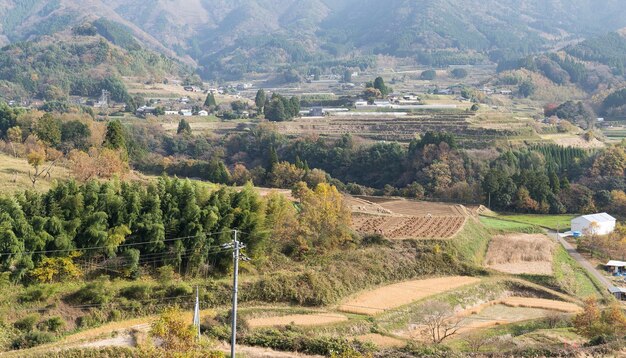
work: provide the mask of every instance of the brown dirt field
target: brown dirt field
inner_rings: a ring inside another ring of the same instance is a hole
[[[395,338],[371,333],[373,334],[368,334],[354,337],[357,341],[373,343],[379,347],[388,348],[400,348],[405,346],[406,342],[402,340]]]
[[[536,308],[545,309],[568,313],[576,313],[581,312],[582,308],[576,304],[565,302],[553,300],[536,298],[516,297],[510,297],[501,301],[502,304],[513,307],[521,307]]]
[[[412,216],[389,216],[361,214],[358,213],[353,215],[353,228],[358,232],[364,234],[381,234],[388,239],[402,239],[429,238],[446,239],[455,236],[465,225],[467,218],[459,216],[445,217],[426,216],[422,217]]]
[[[468,215],[467,213],[461,205],[429,202],[421,202],[399,199],[380,203],[382,207],[391,211],[396,214],[416,216],[424,216],[428,215],[435,216],[453,217],[455,216],[464,217]]]
[[[555,247],[555,243],[546,236],[541,234],[511,234],[509,235],[500,235],[493,238],[491,242],[485,259],[485,263],[488,267],[502,272],[514,274],[526,274],[549,275],[553,274],[552,262]]]
[[[481,282],[478,278],[462,276],[447,277],[409,281],[381,287],[358,295],[348,300],[343,304],[338,307],[340,311],[348,312],[367,315],[376,315],[388,310],[403,306],[427,297],[445,292],[464,286]]]
[[[412,201],[403,199],[391,198],[358,196],[360,197],[347,197],[347,202],[353,213],[353,229],[362,234],[381,234],[388,239],[404,239],[427,238],[446,239],[455,236],[464,226],[468,217],[473,215],[468,209],[461,205]]]
[[[345,315],[329,313],[321,313],[319,314],[305,314],[281,316],[257,318],[249,319],[247,322],[250,327],[254,328],[261,327],[284,326],[291,324],[299,326],[318,326],[347,321],[349,319]]]
[[[532,261],[529,262],[519,262],[515,263],[501,264],[489,265],[489,268],[493,269],[500,272],[514,274],[544,275],[548,275],[549,276],[553,274],[552,262]]]

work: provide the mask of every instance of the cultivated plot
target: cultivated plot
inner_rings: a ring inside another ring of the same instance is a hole
[[[552,263],[556,244],[543,234],[509,234],[496,236],[492,239],[486,256],[485,263],[487,266],[498,271],[515,274],[553,275]]]
[[[298,314],[282,316],[256,318],[248,319],[247,322],[249,326],[253,328],[262,327],[284,326],[292,324],[299,326],[319,326],[346,321],[349,319],[345,315],[330,313],[319,313],[317,314]]]
[[[409,281],[381,287],[377,289],[362,293],[348,300],[338,307],[340,311],[348,312],[367,315],[376,315],[411,303],[418,300],[445,292],[464,286],[479,283],[480,279],[472,277],[462,276],[447,277]]]

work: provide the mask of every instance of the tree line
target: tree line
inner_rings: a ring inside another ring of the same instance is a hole
[[[125,276],[138,277],[141,265],[147,262],[156,267],[167,265],[178,268],[183,274],[194,275],[210,270],[217,273],[225,272],[230,266],[232,254],[220,246],[233,240],[233,229],[240,230],[239,240],[246,245],[246,253],[257,260],[276,252],[282,252],[292,257],[336,248],[352,240],[350,225],[350,214],[336,188],[326,184],[310,189],[302,182],[293,193],[300,202],[299,211],[282,195],[274,194],[262,199],[250,184],[240,190],[224,187],[212,190],[187,180],[163,177],[147,184],[117,180],[101,183],[93,180],[81,184],[74,181],[60,183],[44,194],[28,191],[12,195],[0,195],[0,271],[9,273],[13,281],[51,281],[62,280],[78,274],[74,263],[84,260],[92,260],[104,264],[113,261],[125,268]]]

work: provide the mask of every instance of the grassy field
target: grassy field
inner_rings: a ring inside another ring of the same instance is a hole
[[[527,224],[554,230],[565,231],[570,228],[571,220],[577,216],[569,214],[561,215],[526,214],[503,214],[493,217],[497,219],[509,221],[515,223]]]
[[[492,230],[503,232],[533,233],[537,233],[542,232],[542,229],[536,226],[530,224],[515,222],[508,221],[490,217],[481,217],[480,222],[486,227]]]
[[[70,173],[68,169],[60,166],[55,166],[51,172],[51,178],[41,179],[33,186],[28,174],[33,169],[25,159],[17,158],[0,153],[0,193],[6,194],[26,190],[48,191],[55,180],[65,180],[70,178]]]
[[[605,291],[600,284],[590,277],[586,270],[573,260],[563,247],[558,246],[554,258],[553,264],[555,281],[567,292],[572,294],[580,298],[585,298],[591,296],[601,297]]]

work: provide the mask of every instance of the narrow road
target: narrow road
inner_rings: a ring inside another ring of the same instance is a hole
[[[601,283],[607,288],[613,287],[614,285],[585,258],[579,253],[578,253],[574,247],[559,235],[555,232],[550,231],[548,234],[551,238],[555,238],[564,248],[572,258],[576,261],[584,268]]]

